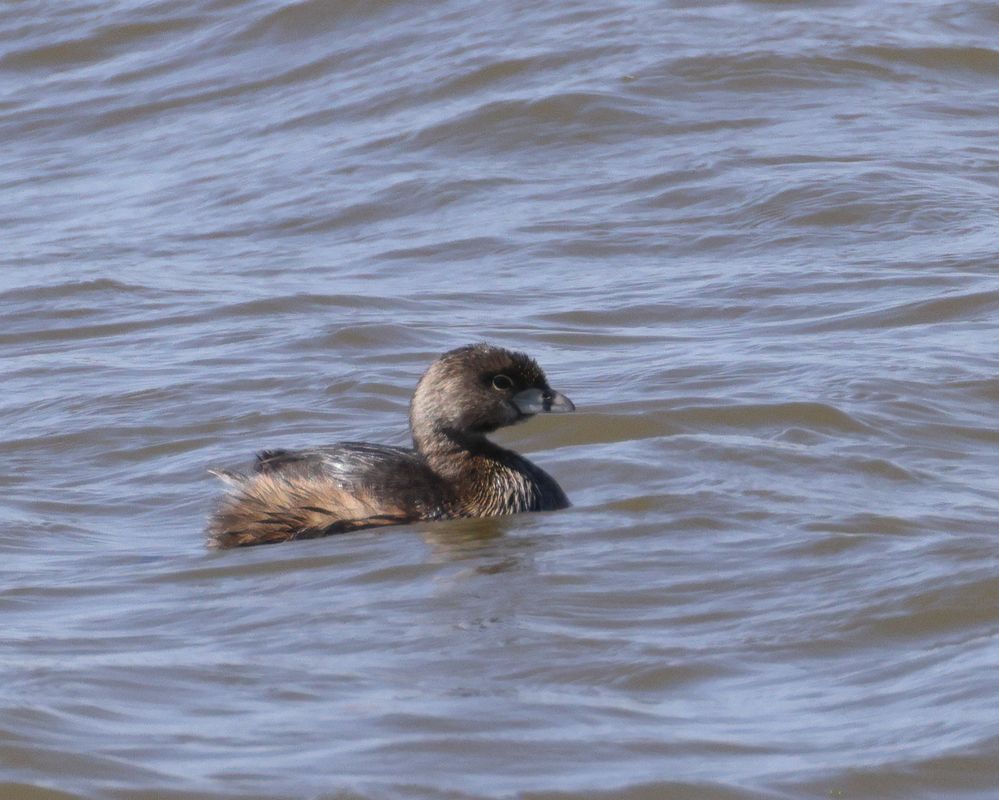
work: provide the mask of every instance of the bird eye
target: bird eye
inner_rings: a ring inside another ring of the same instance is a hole
[[[500,374],[493,377],[492,382],[493,388],[502,391],[512,388],[513,382],[511,378],[503,374]]]

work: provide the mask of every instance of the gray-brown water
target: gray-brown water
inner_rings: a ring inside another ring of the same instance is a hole
[[[994,798],[999,796],[999,430],[998,426],[999,12],[992,2],[663,3],[109,2],[7,2],[0,11],[0,560],[0,796],[5,800],[267,798],[562,798],[731,800],[813,798]],[[405,527],[229,553],[207,552],[201,530],[219,490],[205,468],[243,464],[255,449],[359,439],[404,444],[407,397],[421,371],[439,351],[480,339],[530,351],[580,411],[505,431],[500,437],[556,475],[575,503],[567,512]]]

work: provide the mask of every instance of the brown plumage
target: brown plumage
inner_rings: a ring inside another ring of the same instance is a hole
[[[537,413],[575,410],[570,400],[549,387],[543,372],[529,356],[481,343],[448,351],[433,363],[419,381],[409,410],[414,447],[410,449],[352,442],[299,451],[264,451],[258,455],[252,475],[215,471],[230,487],[208,524],[209,546],[224,548],[311,538],[363,528],[433,519],[488,516],[565,508],[570,503],[555,480],[528,460],[487,440],[486,433],[526,420]]]

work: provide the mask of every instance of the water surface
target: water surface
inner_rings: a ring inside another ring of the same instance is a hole
[[[999,12],[988,2],[523,3],[96,2],[10,3],[0,18],[0,348],[4,390],[0,398],[0,795],[18,800],[264,798],[595,799],[994,798],[999,779],[999,566],[995,538],[999,494],[996,241],[999,173]],[[442,350],[481,339],[531,352],[579,410],[498,434],[558,478],[575,504],[566,512],[410,526],[236,552],[206,551],[202,526],[219,491],[205,468],[241,465],[259,448],[360,440],[405,444],[407,399],[423,368]]]

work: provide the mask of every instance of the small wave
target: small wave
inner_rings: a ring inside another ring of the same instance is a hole
[[[976,75],[995,76],[999,75],[999,51],[980,47],[903,47],[864,46],[855,48],[851,52],[869,62],[878,62],[896,68],[898,64],[910,65],[937,72],[945,73],[966,72]]]
[[[964,738],[955,732],[949,737],[942,727],[934,731],[937,742],[943,742],[940,755],[921,756],[903,753],[883,757],[866,764],[859,763],[836,771],[826,771],[820,778],[799,782],[782,782],[782,798],[820,797],[827,798],[961,798],[985,800],[994,796],[996,788],[996,753],[999,748],[999,737],[985,738],[962,745]],[[965,701],[981,706],[984,697],[992,697],[994,686],[983,683],[974,687],[974,699]],[[913,697],[909,708],[919,708],[923,698]]]
[[[919,530],[921,526],[915,521],[887,515],[867,513],[858,513],[839,520],[809,522],[802,527],[806,530],[816,532],[827,532],[841,534],[870,534],[900,536],[911,534]],[[829,552],[829,544],[823,538],[807,542],[807,551],[825,553]],[[841,549],[842,538],[837,537],[833,546],[835,550]]]
[[[993,600],[999,595],[999,578],[991,576],[959,582],[954,578],[939,579],[934,586],[906,593],[901,598],[886,601],[887,607],[880,610],[869,609],[864,620],[856,623],[872,635],[882,639],[919,638],[935,635],[946,635],[970,628],[985,630],[992,629],[999,619],[999,608]]]
[[[723,55],[712,54],[678,59],[658,67],[652,72],[664,72],[699,88],[745,91],[763,90],[770,92],[781,89],[830,87],[856,83],[860,80],[898,80],[901,76],[895,69],[866,59],[794,53],[787,55],[771,52]],[[640,77],[639,84],[647,83],[655,87],[662,78],[649,79]]]
[[[858,330],[874,328],[892,328],[931,325],[959,321],[970,321],[992,318],[999,309],[999,291],[988,290],[984,291],[969,292],[942,297],[905,302],[873,309],[846,312],[829,318],[800,326],[800,329],[814,332],[844,330]]]
[[[872,428],[849,414],[829,404],[814,402],[788,402],[769,404],[743,404],[720,406],[693,406],[675,409],[670,415],[672,419],[689,426],[704,427],[756,428],[763,427],[784,427],[791,426],[813,430],[837,431],[843,433],[872,433]]]
[[[493,101],[463,112],[440,123],[435,123],[422,128],[410,137],[410,146],[429,148],[456,147],[464,150],[484,148],[491,153],[528,146],[565,145],[572,142],[590,143],[618,138],[631,138],[644,127],[651,133],[661,124],[658,114],[649,113],[637,103],[609,93],[595,92],[566,92],[538,99],[522,99]]]
[[[402,5],[396,0],[338,0],[334,5],[325,0],[299,0],[282,4],[255,20],[240,34],[239,39],[249,43],[270,42],[300,42],[305,39],[317,37],[335,36],[341,31],[344,21],[348,19],[358,20],[375,18],[386,10]]]
[[[144,285],[124,282],[113,279],[101,278],[81,281],[70,281],[49,285],[21,287],[0,292],[0,300],[6,301],[29,302],[39,300],[47,301],[112,293],[118,295],[148,296],[154,290]]]
[[[203,22],[194,16],[146,21],[114,23],[100,26],[82,36],[34,43],[8,53],[0,58],[0,66],[18,70],[43,70],[61,69],[100,62],[135,48],[148,47],[150,40],[197,28]],[[77,30],[74,25],[70,30]]]

